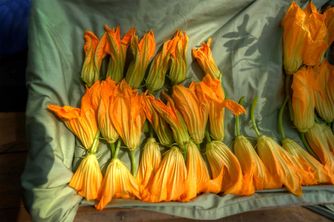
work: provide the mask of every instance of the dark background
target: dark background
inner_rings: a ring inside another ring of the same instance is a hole
[[[27,61],[27,52],[28,48],[27,43],[28,16],[31,2],[30,0],[0,0],[0,112],[17,112],[24,111],[25,109],[27,98],[27,93],[25,85],[25,72]]]

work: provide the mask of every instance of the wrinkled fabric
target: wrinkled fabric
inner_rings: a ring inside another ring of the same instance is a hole
[[[84,202],[68,184],[84,153],[84,149],[62,122],[46,109],[49,103],[78,107],[84,90],[80,77],[84,56],[83,48],[84,42],[83,33],[87,30],[92,31],[100,38],[104,32],[104,25],[111,27],[120,26],[122,36],[133,26],[138,30],[138,36],[142,37],[144,33],[150,30],[154,32],[158,50],[164,40],[172,38],[176,30],[184,30],[189,37],[187,56],[188,71],[187,76],[196,81],[201,80],[204,75],[197,63],[191,58],[191,49],[212,37],[212,54],[223,75],[222,80],[227,97],[236,101],[243,95],[248,101],[256,95],[260,97],[256,115],[262,132],[277,138],[276,123],[277,111],[283,99],[282,46],[280,21],[291,0],[276,1],[258,0],[215,0],[209,1],[193,0],[169,1],[127,0],[123,1],[91,0],[63,0],[55,1],[33,0],[29,25],[29,58],[27,72],[27,86],[29,93],[26,116],[28,143],[30,149],[25,170],[22,176],[25,203],[32,216],[34,221],[72,221],[79,205],[94,205],[94,202]],[[113,200],[108,207],[133,207],[190,218],[203,219],[216,219],[251,210],[278,206],[325,203],[334,203],[334,186],[303,187],[303,196],[297,198],[283,189],[258,192],[248,197],[240,197],[229,195],[204,194],[187,203],[168,202],[151,204],[135,200]],[[233,138],[234,131],[232,115],[226,110],[225,133],[224,142],[229,145]],[[97,154],[102,171],[106,169],[111,154],[102,143]],[[242,127],[244,135],[255,136],[249,124],[245,122]],[[285,132],[289,137],[297,140],[296,130],[290,128]],[[129,167],[128,154],[120,152],[119,158]],[[326,1],[314,1],[319,8]],[[140,152],[136,152],[138,161]]]

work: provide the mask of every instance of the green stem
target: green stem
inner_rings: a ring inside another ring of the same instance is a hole
[[[305,133],[303,133],[299,132],[299,135],[301,140],[303,144],[306,148],[307,151],[314,157],[318,160],[320,161],[318,157],[311,148],[308,143],[305,137]]]
[[[208,143],[210,143],[212,140],[208,131],[205,132],[205,137]]]
[[[240,124],[239,115],[236,115],[235,118],[235,136],[240,136],[241,134],[240,128]],[[241,97],[239,100],[239,104],[242,105],[243,105],[244,97]]]
[[[281,138],[281,141],[283,141],[286,137],[283,125],[283,116],[286,105],[289,99],[289,98],[290,97],[286,96],[281,107],[280,108],[278,118],[278,130],[280,134]]]
[[[108,143],[109,147],[111,151],[111,156],[113,159],[115,152],[115,143]]]
[[[137,150],[131,150],[130,149],[129,154],[131,165],[131,172],[133,176],[136,176],[137,170],[137,165],[135,157],[135,151]]]
[[[121,141],[119,138],[117,141],[116,147],[116,149],[114,144],[115,151],[114,149],[114,152],[112,160],[113,159],[117,159],[118,157],[119,152],[121,143]]]
[[[261,134],[260,131],[258,129],[255,118],[254,114],[255,110],[255,109],[257,102],[258,97],[255,97],[251,105],[251,113],[250,111],[252,126],[253,124],[253,128],[258,138],[259,136],[260,138]]]
[[[149,134],[150,138],[153,138],[154,137],[154,133],[153,128],[150,124],[149,129]]]
[[[90,153],[95,154],[98,148],[99,142],[99,140],[100,132],[97,132],[97,134],[95,136],[92,146],[90,150]]]

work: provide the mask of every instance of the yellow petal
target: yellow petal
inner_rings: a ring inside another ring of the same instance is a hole
[[[181,197],[184,192],[185,188],[185,183],[187,175],[187,171],[183,156],[181,152],[178,147],[171,147],[163,156],[163,158],[157,171],[148,187],[148,191],[144,197],[143,195],[143,200],[151,202],[172,201],[177,201],[181,200]]]
[[[275,181],[273,177],[269,173],[262,161],[257,154],[254,148],[247,138],[243,136],[236,136],[234,143],[234,152],[240,163],[242,169],[243,177],[243,194],[247,195],[251,195],[257,190],[262,190],[268,188],[278,188],[282,185],[279,181]]]
[[[302,184],[305,185],[309,185],[321,183],[326,183],[330,182],[330,178],[323,165],[319,162],[305,150],[297,143],[294,141],[290,139],[285,139],[281,142],[283,147],[291,156],[291,157],[296,165],[300,168],[299,172],[302,177]]]
[[[114,198],[132,199],[136,197],[136,198],[140,199],[139,191],[138,186],[135,179],[130,172],[123,162],[118,159],[113,159],[108,166],[105,176],[103,180],[101,188],[101,192],[99,196],[99,203],[95,206],[97,210],[101,210]]]
[[[95,200],[98,196],[98,195],[102,181],[102,174],[95,154],[89,154],[80,162],[79,166],[74,174],[71,179],[69,186],[75,189],[78,193],[80,195],[88,200]]]
[[[206,154],[211,170],[213,178],[216,178],[222,175],[223,176],[222,183],[222,191],[226,194],[230,194],[243,195],[243,177],[241,167],[239,162],[237,158],[231,151],[223,142],[219,141],[212,141],[206,145]]]
[[[293,75],[293,80],[291,88],[292,88],[292,100],[293,120],[294,124],[300,132],[305,132],[314,125],[314,111],[315,105],[313,89],[314,89],[313,84],[313,68],[302,68]]]
[[[150,181],[156,173],[160,164],[161,160],[161,156],[159,144],[156,142],[154,138],[149,138],[145,144],[142,151],[138,170],[137,179],[141,191],[147,187]]]
[[[186,186],[185,192],[182,198],[183,201],[188,201],[196,197],[198,193],[204,192],[208,192],[209,190],[209,186],[210,178],[208,170],[205,162],[200,153],[199,149],[193,142],[189,142],[186,147],[187,153],[187,157],[186,164],[188,175],[187,173],[187,178],[185,184],[185,188]],[[217,192],[219,192],[221,187],[217,186],[218,188]]]
[[[259,155],[265,166],[266,166],[270,173],[276,180],[281,182],[289,191],[298,196],[302,194],[301,185],[301,181],[299,176],[297,172],[298,172],[294,163],[289,154],[277,143],[269,137],[265,136],[259,136],[257,143],[257,151]]]
[[[212,40],[210,37],[207,42],[208,43],[202,43],[201,47],[192,49],[192,53],[194,57],[199,64],[202,69],[205,73],[210,75],[212,78],[216,79],[220,79],[222,75],[222,74],[216,64],[212,55],[211,48],[210,50]]]

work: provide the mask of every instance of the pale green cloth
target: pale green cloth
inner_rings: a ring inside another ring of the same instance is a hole
[[[158,46],[173,35],[179,29],[186,31],[190,38],[188,54],[189,74],[195,80],[202,79],[203,73],[192,59],[190,49],[211,37],[213,41],[212,50],[216,61],[224,75],[223,82],[227,95],[236,100],[245,95],[248,101],[256,96],[260,97],[256,115],[262,132],[277,138],[277,111],[283,99],[282,48],[280,21],[290,1],[246,0],[212,0],[208,1],[194,0],[167,1],[131,0],[114,1],[106,0],[59,0],[55,1],[33,0],[30,18],[29,39],[29,58],[27,72],[27,85],[29,92],[29,99],[26,114],[28,140],[30,149],[26,167],[22,177],[22,184],[25,190],[25,202],[35,221],[72,221],[82,198],[67,185],[72,175],[72,166],[75,167],[82,156],[83,150],[71,132],[51,113],[46,110],[47,105],[51,103],[62,105],[78,106],[84,89],[80,81],[80,74],[83,61],[83,32],[88,29],[101,36],[103,32],[103,25],[107,24],[112,27],[119,24],[123,34],[131,27],[135,26],[140,37],[146,31],[153,29]],[[200,219],[215,219],[255,209],[295,204],[302,205],[334,203],[334,186],[315,186],[305,188],[303,196],[298,198],[282,190],[267,192],[260,192],[248,197],[240,197],[229,195],[220,196],[211,194],[205,194],[188,203],[165,203],[151,204],[138,201],[120,200],[113,200],[109,207],[136,207],[184,217]],[[234,128],[232,115],[226,111],[226,135],[225,142],[230,145],[232,140]],[[100,163],[104,168],[109,158],[109,154],[103,145],[98,154]],[[243,133],[248,136],[255,136],[247,120],[242,117]],[[291,128],[286,133],[291,137],[297,139],[295,131]],[[127,155],[122,154],[122,160],[129,162]],[[319,7],[326,1],[314,1]]]

